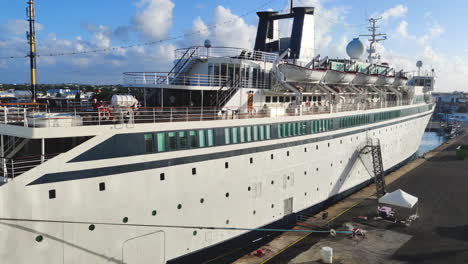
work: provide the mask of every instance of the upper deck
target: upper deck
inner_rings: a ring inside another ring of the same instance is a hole
[[[388,111],[418,105],[412,102],[403,102],[399,105],[395,102],[388,102],[384,105],[378,103],[325,105],[305,107],[287,107],[287,104],[279,104],[257,109],[249,113],[242,113],[237,107],[211,108],[190,107],[180,108],[141,107],[137,108],[114,108],[109,105],[98,109],[86,108],[62,109],[47,109],[42,105],[29,105],[20,107],[4,106],[0,108],[0,134],[32,139],[93,136],[108,130],[100,127],[113,127],[117,129],[126,128],[132,128],[138,124],[152,124],[182,122],[191,122],[227,120],[271,119],[280,122],[288,117],[303,117],[307,116],[319,118],[326,114],[334,114],[351,115],[357,112],[376,110]]]

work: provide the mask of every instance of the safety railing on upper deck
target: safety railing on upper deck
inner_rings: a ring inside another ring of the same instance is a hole
[[[389,103],[385,104],[375,103],[366,103],[364,104],[341,104],[329,106],[330,105],[314,105],[304,106],[300,108],[285,104],[272,105],[261,107],[256,107],[249,109],[247,113],[241,112],[238,107],[232,107],[228,106],[221,108],[196,108],[192,107],[172,108],[118,108],[110,106],[102,107],[98,109],[76,109],[73,111],[60,111],[59,109],[29,108],[10,108],[4,107],[0,108],[0,124],[4,124],[28,127],[44,128],[49,127],[66,127],[127,124],[201,121],[235,119],[262,118],[281,118],[289,116],[300,116],[376,109],[384,109],[402,105],[403,104]]]
[[[219,87],[230,88],[227,85],[231,79],[226,76],[217,76],[201,74],[191,74],[181,73],[174,79],[169,73],[161,72],[129,72],[124,74],[124,83],[130,85],[168,86],[172,85],[187,86]],[[259,78],[255,79],[244,79],[240,80],[240,87],[246,88],[269,89],[270,85],[268,77],[261,80],[262,79]]]
[[[246,49],[229,47],[214,47],[208,48],[201,46],[195,46],[197,47],[184,48],[175,50],[175,56],[176,60],[184,57],[184,54],[195,52],[193,55],[195,57],[202,58],[217,57],[230,58],[250,60],[254,61],[269,62],[273,63],[278,57],[278,54],[259,51],[250,50]]]

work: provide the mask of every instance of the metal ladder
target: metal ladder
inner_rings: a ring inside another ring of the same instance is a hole
[[[198,57],[198,53],[199,49],[197,46],[196,48],[192,48],[187,50],[183,55],[177,62],[168,74],[168,79],[169,77],[172,81],[176,81],[180,74],[184,72],[188,68],[196,61],[194,57],[194,56]]]
[[[382,197],[386,192],[386,187],[384,175],[384,171],[382,158],[381,145],[379,139],[368,139],[367,145],[361,150],[360,154],[362,155],[371,154],[372,163],[373,167],[373,171],[376,188],[376,194],[378,198]]]
[[[224,107],[227,103],[239,89],[241,86],[242,81],[240,77],[236,79],[236,80],[232,79],[226,82],[226,84],[221,87],[217,92],[216,105],[220,108]],[[228,89],[226,90],[223,89],[227,87]]]

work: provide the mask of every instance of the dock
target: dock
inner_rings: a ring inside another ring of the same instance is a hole
[[[334,248],[334,263],[468,263],[468,160],[458,160],[455,153],[458,145],[468,145],[468,133],[462,135],[449,141],[436,149],[409,163],[386,177],[387,191],[401,189],[419,198],[418,213],[419,217],[408,226],[394,223],[375,218],[377,203],[374,184],[369,186],[321,212],[297,224],[293,229],[328,230],[348,230],[354,226],[366,231],[366,237],[361,240],[345,235],[332,236],[327,234],[287,232],[282,234],[260,247],[266,254],[260,257],[251,252],[232,263],[239,264],[305,264],[320,263],[320,248],[326,246]],[[325,210],[328,216],[324,219]]]

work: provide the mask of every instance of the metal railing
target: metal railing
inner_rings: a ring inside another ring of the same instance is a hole
[[[258,118],[281,118],[287,116],[294,116],[324,114],[353,111],[359,111],[377,109],[390,109],[403,104],[389,103],[385,104],[375,103],[356,104],[320,105],[308,105],[299,107],[285,103],[279,103],[261,107],[256,107],[249,109],[247,113],[242,113],[238,106],[212,107],[207,107],[201,108],[197,107],[165,108],[117,108],[109,106],[96,109],[78,109],[72,112],[48,109],[48,112],[35,108],[28,108],[18,109],[0,108],[0,124],[16,125],[18,126],[42,128],[49,127],[66,127],[87,126],[106,125],[173,122],[182,122],[216,120]]]
[[[201,46],[185,48],[175,50],[175,60],[180,59],[184,57],[184,54],[191,53],[195,51],[192,56],[204,59],[211,57],[216,57],[233,58],[265,62],[273,62],[277,59],[278,55],[274,53],[271,53],[246,49],[229,47],[214,47],[208,48]]]
[[[153,85],[168,86],[172,85],[189,86],[218,87],[222,87],[227,85],[230,79],[228,76],[217,76],[201,74],[193,74],[181,73],[175,78],[168,73],[162,72],[129,72],[124,74],[124,83],[130,85]],[[265,78],[263,81],[259,79],[241,79],[239,86],[245,88],[270,89],[269,79]]]
[[[55,154],[48,154],[44,156],[25,157],[21,158],[13,159],[0,159],[0,166],[1,164],[0,173],[0,178],[3,178],[4,181],[8,181],[9,179],[13,179],[30,170],[34,168],[59,155],[59,153]]]

